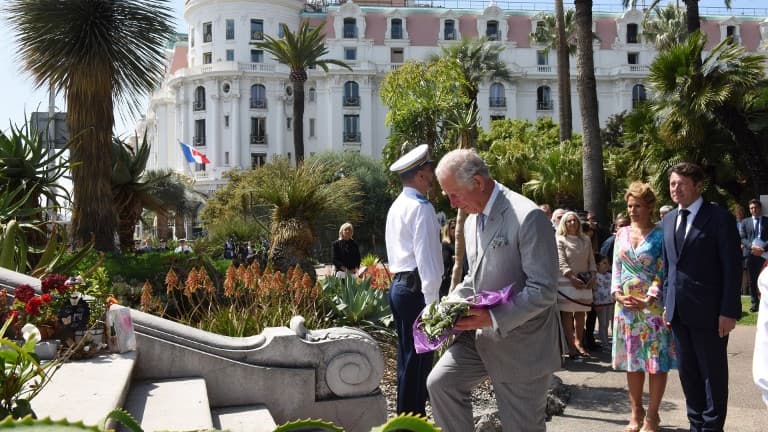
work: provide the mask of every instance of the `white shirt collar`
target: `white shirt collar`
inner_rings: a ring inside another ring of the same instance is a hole
[[[489,217],[493,204],[498,196],[500,189],[498,183],[494,180],[494,187],[492,192],[485,207],[482,212],[487,218]]]
[[[704,197],[700,196],[686,208],[689,212],[688,223],[693,220],[700,209],[703,203],[703,198]],[[679,206],[678,210],[684,209],[683,208],[683,207]]]

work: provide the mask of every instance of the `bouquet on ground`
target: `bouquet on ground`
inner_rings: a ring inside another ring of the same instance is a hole
[[[445,343],[451,335],[461,333],[453,328],[458,320],[468,314],[471,308],[491,308],[497,305],[509,302],[512,295],[512,284],[499,291],[482,291],[474,295],[464,298],[450,294],[427,305],[413,324],[414,345],[417,353],[423,353],[435,350]]]

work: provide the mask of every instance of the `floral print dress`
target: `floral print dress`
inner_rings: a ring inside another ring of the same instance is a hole
[[[632,247],[630,240],[630,227],[621,228],[617,233],[614,251],[611,292],[643,298],[650,294],[658,298],[649,307],[641,311],[626,310],[618,301],[615,309],[613,330],[612,365],[614,369],[632,372],[642,372],[655,373],[664,372],[677,367],[676,355],[671,333],[663,321],[663,297],[661,290],[663,275],[662,249],[663,245],[663,230],[657,225],[636,248]]]

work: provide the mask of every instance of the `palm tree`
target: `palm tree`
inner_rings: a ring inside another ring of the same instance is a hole
[[[141,218],[142,212],[146,208],[158,213],[164,213],[163,203],[152,195],[153,184],[165,179],[164,177],[144,178],[145,171],[150,152],[150,147],[145,134],[140,144],[136,138],[138,145],[136,150],[117,137],[113,138],[113,149],[112,188],[114,199],[115,212],[118,218],[118,235],[120,247],[125,253],[133,250],[133,239],[135,226]]]
[[[570,9],[564,13],[562,0],[555,0],[555,15],[545,15],[541,21],[542,25],[537,27],[535,31],[528,36],[532,42],[544,45],[545,55],[552,48],[556,49],[557,55],[558,95],[558,111],[560,126],[560,141],[570,140],[572,136],[572,112],[570,78],[570,55],[575,53],[575,45],[571,42],[574,34],[573,23],[574,10]],[[559,44],[560,40],[569,41],[565,44]]]
[[[259,203],[268,205],[271,209],[271,216],[269,260],[275,268],[284,271],[298,265],[310,275],[314,274],[313,266],[309,261],[319,228],[324,225],[335,229],[342,221],[358,219],[361,193],[357,181],[351,175],[339,178],[336,174],[337,166],[320,161],[312,160],[293,168],[286,159],[279,159],[274,162],[249,173],[240,189],[247,192]]]
[[[690,35],[685,42],[660,53],[651,66],[647,80],[655,96],[653,106],[662,136],[670,145],[692,151],[706,151],[705,155],[713,169],[725,155],[730,155],[749,171],[755,195],[768,191],[768,161],[763,142],[758,134],[750,128],[749,109],[765,82],[762,56],[747,54],[743,47],[731,44],[727,40],[718,44],[702,60],[706,39],[701,33],[697,32]]]
[[[72,226],[74,241],[86,243],[94,232],[96,249],[104,251],[114,249],[114,236],[117,220],[113,207],[111,184],[111,148],[115,105],[126,104],[133,113],[138,112],[139,100],[154,89],[163,76],[165,64],[164,46],[173,34],[170,10],[167,0],[9,0],[4,12],[13,26],[19,46],[17,57],[33,78],[36,86],[49,86],[64,93],[68,110],[67,125],[72,138],[69,144],[74,196]]]
[[[577,88],[580,99],[580,107],[583,129],[583,178],[584,208],[594,214],[601,225],[608,226],[604,185],[603,159],[598,110],[592,41],[592,0],[575,0],[575,19],[577,46]]]
[[[688,34],[692,34],[700,29],[699,0],[683,0],[686,6],[686,26]],[[623,0],[623,6],[626,7],[630,6],[633,8],[636,6],[637,0]],[[648,10],[652,10],[657,7],[661,0],[653,0],[648,7]],[[728,8],[731,9],[732,0],[723,0],[724,5]]]
[[[169,240],[168,225],[169,215],[173,215],[175,223],[175,233],[177,238],[187,237],[184,227],[184,221],[186,217],[192,217],[205,202],[204,195],[194,189],[192,182],[189,178],[168,168],[167,170],[151,170],[146,172],[143,178],[145,183],[149,185],[149,194],[156,200],[160,202],[162,207],[165,211],[156,211],[157,222],[157,237],[162,240]]]
[[[324,23],[313,29],[309,27],[308,21],[303,21],[295,34],[284,23],[282,28],[284,36],[280,39],[276,39],[268,35],[264,35],[264,41],[253,42],[254,46],[268,52],[274,56],[277,61],[286,65],[290,68],[289,78],[293,86],[293,130],[294,148],[297,164],[303,163],[304,157],[304,144],[303,125],[305,102],[305,92],[304,85],[308,78],[306,70],[313,67],[320,67],[327,73],[331,64],[352,70],[348,64],[340,60],[320,58],[329,53],[323,41],[324,35],[322,31]]]
[[[505,48],[501,43],[489,41],[485,38],[476,39],[464,38],[457,44],[442,48],[441,54],[432,56],[430,61],[436,61],[441,58],[449,59],[455,62],[464,78],[461,90],[468,100],[465,107],[469,110],[478,106],[477,97],[480,87],[484,82],[497,81],[512,82],[512,75],[507,65],[499,56]],[[476,132],[471,138],[476,140]]]
[[[658,51],[666,50],[673,45],[684,41],[688,33],[686,28],[685,13],[681,8],[670,3],[664,8],[657,6],[650,10],[643,20],[643,37],[654,45]]]

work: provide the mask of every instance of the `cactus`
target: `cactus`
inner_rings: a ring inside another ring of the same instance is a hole
[[[101,430],[95,426],[85,426],[82,421],[71,423],[65,419],[54,421],[49,418],[39,419],[33,419],[30,415],[18,421],[8,417],[0,423],[0,429],[10,429],[21,432],[80,432],[85,431],[100,432]]]
[[[371,429],[371,432],[390,432],[399,431],[422,432],[438,432],[442,430],[422,416],[411,414],[402,414],[389,420],[383,425]],[[309,430],[316,430],[326,432],[343,432],[344,430],[330,423],[321,420],[309,419],[304,420],[298,420],[285,423],[277,427],[273,432],[297,432]]]

